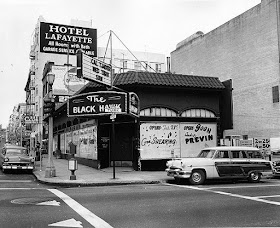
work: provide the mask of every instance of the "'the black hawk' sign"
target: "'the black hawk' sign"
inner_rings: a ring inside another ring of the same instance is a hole
[[[127,93],[122,92],[108,91],[101,91],[99,92],[95,92],[77,95],[69,98],[67,105],[68,111],[68,117],[86,116],[90,116],[110,114],[114,113],[119,114],[127,114]]]

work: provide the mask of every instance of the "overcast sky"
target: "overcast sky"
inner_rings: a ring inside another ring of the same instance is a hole
[[[38,19],[40,15],[44,17],[47,22],[62,24],[70,24],[71,19],[83,20],[92,22],[92,27],[97,29],[98,37],[98,46],[105,46],[109,35],[108,31],[112,30],[119,38],[130,50],[160,53],[170,56],[170,52],[175,51],[176,44],[191,35],[198,31],[206,33],[212,30],[260,3],[262,0],[77,0],[0,0],[0,19],[1,23],[0,44],[0,111],[0,123],[4,129],[7,127],[10,116],[15,105],[25,102],[25,93],[24,88],[26,84],[30,65],[29,54],[32,41],[32,34]],[[118,41],[113,40],[113,48],[120,48],[125,49]]]

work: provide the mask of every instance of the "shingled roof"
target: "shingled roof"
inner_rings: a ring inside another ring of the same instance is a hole
[[[216,77],[207,77],[201,76],[187,75],[167,73],[163,73],[141,72],[130,71],[125,73],[116,74],[116,77],[114,81],[114,86],[129,86],[127,85],[136,86],[142,85],[149,86],[156,86],[184,88],[189,88],[212,89],[223,89],[225,88],[222,82]],[[95,87],[96,83],[91,82],[89,87]]]

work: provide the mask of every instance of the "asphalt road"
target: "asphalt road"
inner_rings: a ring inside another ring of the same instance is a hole
[[[147,185],[133,185],[98,187],[64,188],[56,188],[37,183],[31,174],[4,174],[0,173],[0,227],[15,228],[36,227],[87,227],[144,228],[211,227],[280,227],[280,179],[264,179],[261,183],[253,184],[246,182],[211,182],[201,186],[194,186],[186,184],[178,185],[174,183]]]

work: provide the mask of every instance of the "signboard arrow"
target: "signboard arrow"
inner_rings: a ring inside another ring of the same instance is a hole
[[[78,221],[77,221],[73,218],[71,219],[70,219],[59,222],[47,225],[49,226],[64,227],[72,227],[83,228],[82,224],[81,226],[82,222]]]

